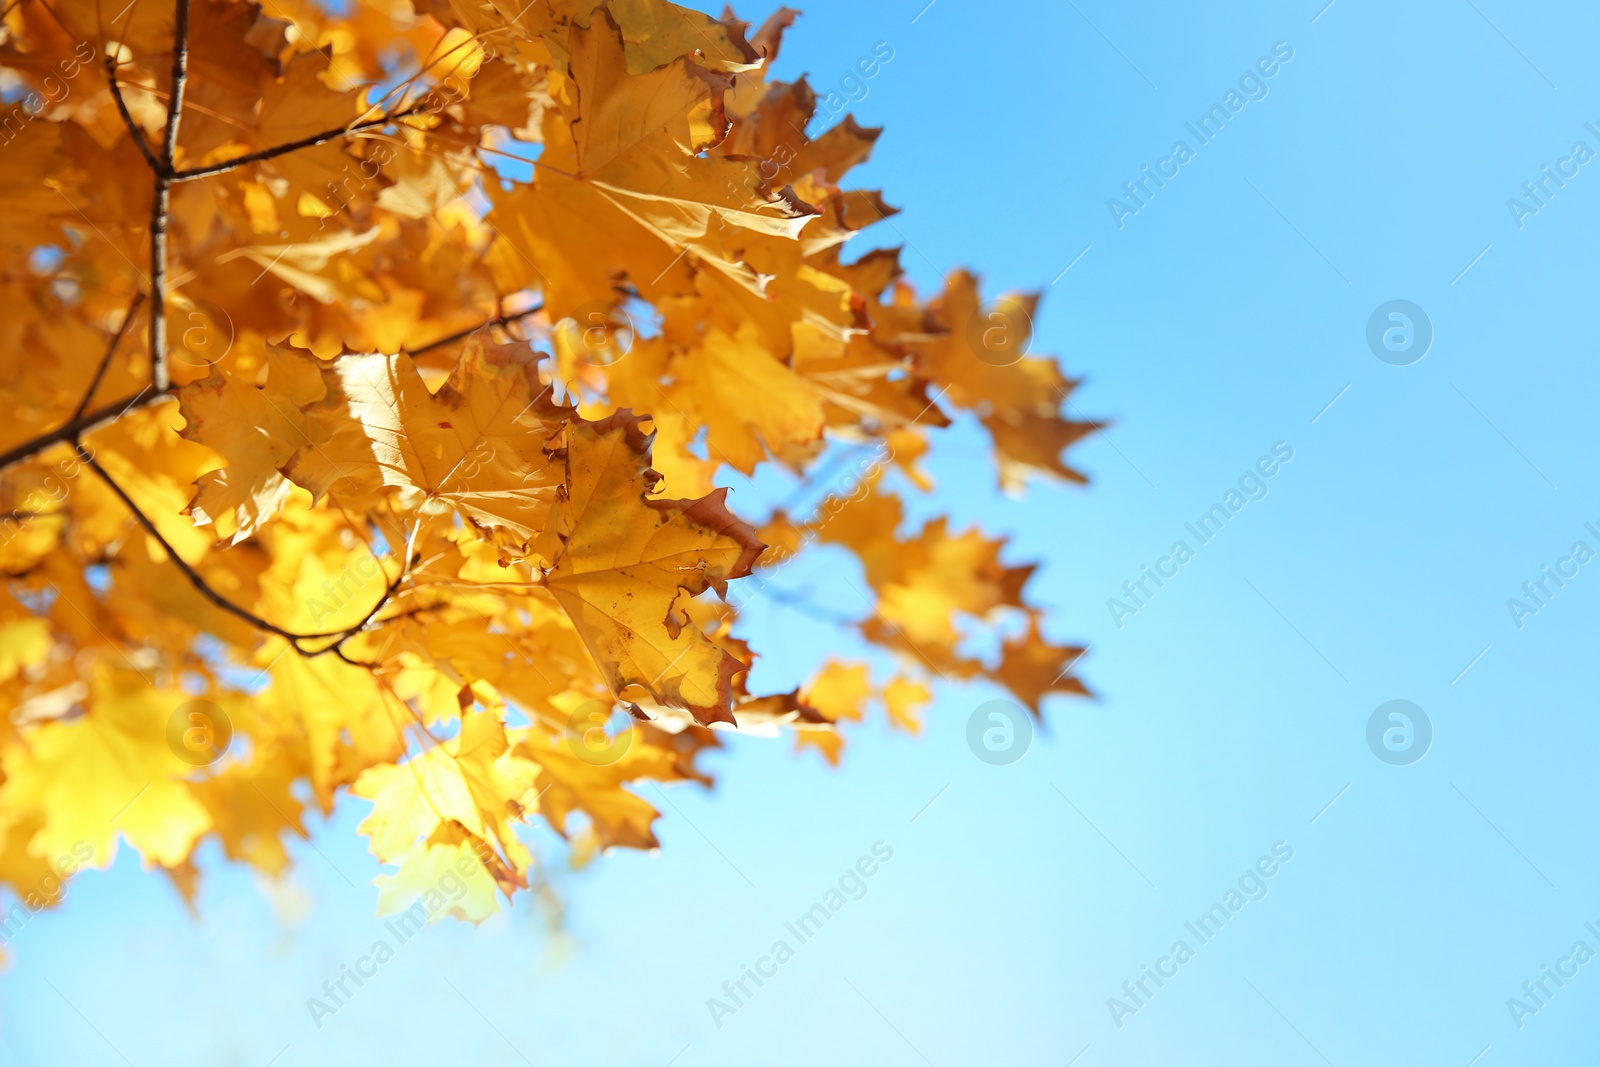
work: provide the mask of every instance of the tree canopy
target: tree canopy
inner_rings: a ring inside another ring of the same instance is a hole
[[[1062,453],[1097,425],[1062,412],[1075,381],[1029,350],[1033,295],[983,302],[975,277],[958,271],[929,299],[903,279],[899,248],[842,254],[852,235],[895,214],[878,192],[842,185],[880,136],[849,117],[814,134],[817,93],[767,76],[795,12],[782,9],[758,28],[655,0],[353,0],[340,11],[305,0],[11,0],[0,41],[0,197],[7,206],[0,343],[0,693],[0,881],[37,908],[60,898],[60,875],[112,862],[119,840],[193,896],[196,848],[214,838],[229,858],[276,877],[289,866],[288,842],[347,793],[373,804],[360,830],[383,865],[382,906],[403,907],[452,868],[489,873],[446,912],[476,922],[538,874],[522,825],[540,818],[583,850],[657,845],[641,782],[710,782],[696,758],[728,729],[784,732],[837,763],[845,729],[875,708],[914,733],[937,682],[991,679],[1037,714],[1045,694],[1086,692],[1070,667],[1081,651],[1047,641],[1025,591],[1033,567],[1002,562],[1003,539],[903,517],[907,495],[938,497],[918,460],[955,419],[987,434],[997,485],[1018,492],[1033,477],[1082,481]],[[777,608],[771,574],[818,544],[854,555],[861,582],[854,641],[790,692],[752,692],[740,617]],[[737,490],[768,464],[824,494],[807,513],[741,514]],[[973,652],[973,635],[1005,627],[997,651]],[[869,645],[900,665],[887,674],[858,659]]]

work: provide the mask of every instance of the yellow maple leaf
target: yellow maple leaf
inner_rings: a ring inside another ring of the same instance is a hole
[[[724,489],[696,501],[648,499],[658,475],[649,468],[650,440],[641,419],[624,410],[603,422],[573,424],[566,437],[567,491],[540,547],[550,564],[545,583],[572,620],[617,696],[688,710],[701,722],[731,721],[732,678],[746,667],[687,622],[682,600],[747,574],[763,547],[750,527],[727,510]]]
[[[397,492],[401,506],[435,513],[453,509],[485,526],[502,528],[523,541],[543,529],[563,472],[544,452],[563,415],[536,374],[523,345],[496,345],[480,337],[469,344],[448,381],[432,394],[408,356],[357,355],[341,357],[324,374],[327,396],[304,410],[319,431],[320,443],[299,449],[283,468],[289,477],[319,496],[331,492],[368,501],[388,489]]]
[[[934,694],[928,686],[921,682],[898,675],[883,689],[883,699],[890,721],[893,725],[914,735],[920,733],[923,727],[921,709],[931,702]]]
[[[279,470],[299,449],[312,443],[308,421],[298,405],[318,399],[316,395],[298,397],[289,391],[288,374],[273,373],[263,388],[214,372],[209,378],[183,386],[178,393],[180,409],[186,424],[182,432],[185,438],[203,441],[226,460],[224,468],[203,474],[197,481],[198,492],[187,509],[197,525],[214,524],[218,533],[236,543],[252,534],[259,523],[276,515],[288,500],[292,486]]]
[[[351,792],[374,802],[374,810],[357,830],[370,838],[372,851],[382,863],[396,863],[430,838],[444,821],[453,821],[479,839],[493,841],[519,869],[528,863],[527,851],[517,840],[509,823],[521,817],[524,799],[530,797],[537,768],[512,752],[499,714],[491,709],[464,713],[458,737],[401,764],[376,766],[364,771]]]
[[[157,688],[135,671],[105,666],[90,677],[85,714],[75,719],[45,723],[26,734],[26,747],[9,748],[4,759],[5,781],[0,787],[0,807],[6,826],[32,812],[41,822],[28,847],[30,854],[45,857],[67,854],[77,842],[86,842],[93,854],[92,866],[109,867],[119,836],[150,861],[169,866],[184,862],[198,837],[211,826],[209,815],[182,778],[191,768],[164,745],[172,719],[194,700],[179,691]]]

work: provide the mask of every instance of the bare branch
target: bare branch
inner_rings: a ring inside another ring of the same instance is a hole
[[[125,413],[154,403],[171,391],[157,392],[147,387],[139,392],[91,410],[77,414],[61,426],[22,443],[0,454],[0,470],[33,456],[55,444],[75,441],[101,424],[112,420]],[[496,316],[477,326],[446,336],[410,351],[413,356],[462,339],[485,326],[504,326],[544,310],[540,304],[523,311]],[[328,634],[308,636],[336,636]]]
[[[106,352],[97,370],[89,384],[80,402],[69,419],[69,423],[79,418],[83,415],[105,375],[120,343],[132,322],[134,317],[144,298],[143,291],[137,291],[124,318],[108,344]]]
[[[177,172],[170,177],[173,182],[183,182],[222,173],[370,129],[384,126],[428,109],[426,104],[420,103],[403,110],[335,129],[331,129],[291,142],[237,157],[218,163]]]
[[[843,614],[831,612],[816,603],[804,592],[789,591],[769,585],[761,589],[761,594],[769,597],[778,603],[812,619],[833,625],[846,627],[860,624],[862,620]]]
[[[144,296],[137,294],[76,409],[64,425],[0,454],[0,469],[58,443],[69,442],[77,455],[113,492],[147,534],[155,540],[196,591],[217,608],[261,630],[285,638],[300,656],[316,656],[331,652],[346,663],[373,668],[378,665],[357,663],[343,652],[343,642],[368,628],[410,577],[414,544],[407,545],[407,561],[376,603],[355,626],[326,633],[298,634],[276,625],[225,598],[177,553],[153,522],[78,440],[85,432],[136,407],[146,406],[171,391],[166,341],[167,229],[170,219],[171,184],[228,171],[365,130],[385,126],[415,113],[431,110],[426,100],[404,109],[206,167],[179,172],[174,169],[188,70],[189,0],[177,0],[166,125],[159,159],[152,151],[128,110],[117,80],[115,59],[108,55],[105,63],[111,92],[124,122],[155,176],[150,219],[150,335],[151,383],[134,396],[91,412],[85,412]],[[489,322],[503,325],[540,309],[534,308],[515,316],[499,316]],[[299,642],[332,639],[320,649],[307,650]],[[430,348],[458,338],[451,337],[433,343]]]
[[[375,671],[382,665],[378,664],[368,663],[352,659],[341,649],[342,642],[330,646],[330,648],[339,659],[351,666]]]
[[[142,131],[135,123],[126,105],[116,74],[116,65],[113,55],[108,53],[105,57],[105,65],[110,91],[120,115],[129,131],[130,135],[153,172],[159,173],[161,168],[159,162],[146,141]]]
[[[152,300],[149,328],[149,336],[151,367],[151,385],[157,392],[164,392],[171,386],[166,347],[166,234],[169,211],[169,182],[158,171],[152,205],[150,230],[151,238],[151,264],[150,277]]]

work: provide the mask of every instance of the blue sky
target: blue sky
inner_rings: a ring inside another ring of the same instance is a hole
[[[562,921],[529,902],[478,929],[441,923],[407,943],[339,1014],[314,1026],[304,1001],[382,934],[353,806],[299,849],[292,884],[270,890],[211,861],[197,919],[128,853],[19,933],[0,990],[0,1061],[9,1064],[599,1064],[635,1067],[826,1063],[1130,1065],[1151,1063],[1524,1065],[1580,1062],[1600,1037],[1600,957],[1580,965],[1576,942],[1599,953],[1600,844],[1595,807],[1594,631],[1600,564],[1577,565],[1575,542],[1600,552],[1594,425],[1600,162],[1579,163],[1575,142],[1600,152],[1592,7],[1493,0],[1175,5],[952,0],[815,1],[789,35],[778,69],[829,87],[884,41],[895,50],[851,111],[887,131],[862,177],[906,210],[878,232],[926,289],[957,264],[980,270],[991,289],[1044,289],[1036,346],[1087,379],[1075,407],[1115,423],[1074,453],[1094,484],[999,497],[971,434],[955,429],[929,463],[955,520],[1014,537],[1011,559],[1043,561],[1035,588],[1053,637],[1092,645],[1081,669],[1100,699],[1056,704],[1021,761],[991,767],[966,749],[966,719],[993,691],[943,689],[920,741],[872,725],[857,734],[839,773],[773,742],[744,738],[716,757],[717,791],[668,793],[659,855],[615,854],[554,880]],[[879,842],[893,851],[843,909],[734,1014],[714,1021],[706,1004]],[[766,682],[787,683],[849,639],[828,625],[772,604],[751,620]],[[1398,299],[1423,309],[1434,335],[1424,358],[1403,367],[1379,358],[1366,340],[1373,311]],[[1421,760],[1386,763],[1368,746],[1368,720],[1393,699],[1422,708],[1433,736]],[[1209,543],[1185,530],[1281,442],[1294,453]],[[1117,619],[1107,603],[1184,539],[1195,552],[1135,614]],[[1179,168],[1131,216],[1107,206],[1145,168]],[[856,598],[824,561],[794,581],[846,614]],[[1205,942],[1187,927],[1245,880],[1239,909]],[[1205,145],[1188,128],[1233,90],[1246,102]],[[1535,606],[1522,591],[1548,567],[1570,574]],[[1548,168],[1571,175],[1532,202],[1522,188]]]

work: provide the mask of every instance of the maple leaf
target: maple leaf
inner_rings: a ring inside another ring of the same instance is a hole
[[[437,511],[451,507],[485,526],[502,528],[524,541],[545,527],[561,473],[544,452],[547,441],[558,429],[560,415],[521,345],[492,345],[476,337],[467,347],[450,378],[437,393],[430,392],[409,356],[342,356],[325,372],[326,397],[305,408],[309,423],[319,431],[317,443],[298,448],[284,468],[287,476],[319,496],[331,492],[367,500],[393,488],[402,507]]]
[[[811,384],[774,359],[754,340],[752,328],[736,338],[713,330],[688,358],[683,358],[679,381],[686,407],[707,430],[707,446],[741,472],[750,473],[769,451],[780,452],[787,446],[810,444],[820,439],[825,424],[821,397]]]
[[[197,525],[216,524],[219,533],[237,542],[252,534],[259,523],[276,515],[288,500],[292,484],[279,471],[310,438],[310,428],[299,404],[312,402],[317,396],[295,397],[284,373],[272,374],[264,388],[213,372],[209,378],[185,386],[178,391],[180,409],[186,424],[182,432],[187,439],[203,441],[226,459],[226,466],[197,478],[198,491],[187,510]]]
[[[583,757],[567,738],[545,736],[531,731],[518,746],[517,753],[538,764],[542,770],[537,780],[541,810],[558,832],[566,833],[569,816],[580,811],[592,821],[602,847],[654,848],[660,846],[652,827],[658,811],[647,801],[622,786],[641,780],[710,782],[694,769],[693,758],[702,746],[716,743],[703,737],[704,731],[686,730],[671,736],[646,723],[633,724],[634,740],[619,757],[608,762]]]
[[[527,885],[496,857],[486,845],[455,821],[442,822],[430,837],[407,852],[398,862],[399,870],[391,875],[379,875],[374,881],[378,891],[378,915],[383,916],[404,912],[421,902],[430,922],[449,916],[477,924],[499,911],[496,889],[509,893]]]
[[[893,679],[883,690],[883,699],[891,722],[896,726],[913,734],[920,733],[923,727],[921,709],[933,701],[935,693],[929,686],[917,680],[900,676]]]
[[[1001,662],[994,676],[1023,701],[1036,717],[1042,717],[1042,698],[1050,692],[1079,696],[1091,696],[1090,692],[1081,679],[1072,672],[1086,652],[1086,648],[1053,645],[1042,636],[1037,615],[1030,615],[1028,627],[1023,633],[1005,641],[1002,646]]]
[[[6,778],[0,793],[5,826],[31,814],[42,820],[27,848],[34,856],[62,856],[81,840],[93,851],[95,867],[107,867],[115,853],[115,841],[119,836],[151,861],[172,866],[186,858],[198,837],[210,827],[209,815],[181,778],[188,767],[161,744],[149,745],[151,737],[164,738],[171,713],[188,702],[180,692],[159,689],[135,672],[106,665],[89,678],[87,714],[70,721],[45,723],[29,734],[26,745],[9,748],[3,761]]]
[[[378,765],[364,771],[351,792],[374,802],[374,810],[360,828],[370,839],[372,852],[384,863],[399,862],[420,844],[426,845],[444,822],[450,822],[480,840],[493,841],[520,868],[526,867],[529,857],[511,829],[510,821],[521,816],[524,798],[531,798],[537,767],[511,752],[503,722],[495,710],[464,711],[457,738],[403,763]]]
[[[691,711],[699,722],[731,721],[732,677],[747,666],[712,642],[689,621],[682,601],[712,588],[724,592],[727,581],[747,575],[763,547],[751,527],[727,510],[725,489],[695,501],[648,499],[659,477],[650,467],[650,438],[641,419],[624,409],[602,422],[571,425],[565,443],[566,493],[540,547],[550,564],[544,582],[572,619],[616,695]]]
[[[1008,296],[987,306],[981,304],[975,277],[959,270],[948,279],[946,292],[929,310],[935,321],[947,331],[943,337],[920,346],[917,357],[935,380],[945,383],[953,401],[963,407],[982,410],[981,420],[994,441],[1002,483],[1017,487],[1028,473],[1042,472],[1080,483],[1087,478],[1062,462],[1061,454],[1068,446],[1104,425],[1100,423],[1060,419],[1059,410],[1077,384],[1064,377],[1052,362],[1029,354],[1038,296]]]

